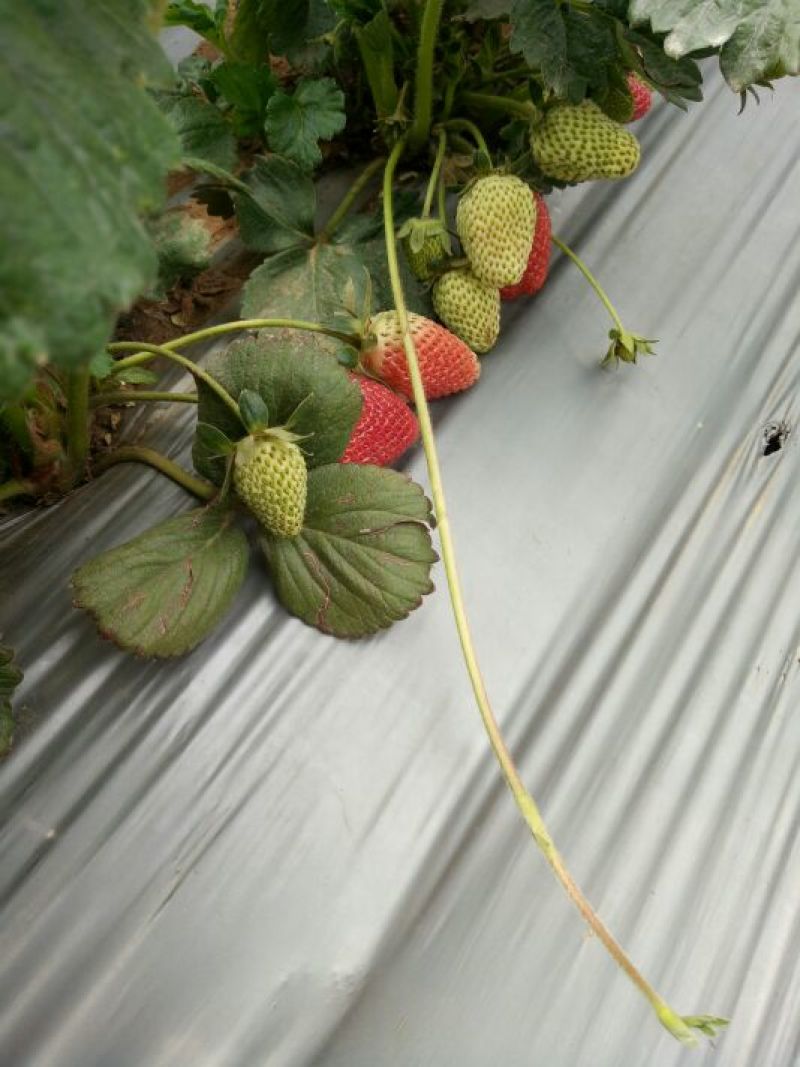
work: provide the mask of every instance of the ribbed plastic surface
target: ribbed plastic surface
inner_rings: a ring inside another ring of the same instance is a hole
[[[474,392],[437,408],[442,462],[478,649],[501,723],[578,881],[654,985],[681,1012],[729,1014],[734,1022],[714,1048],[686,1051],[660,1030],[646,1005],[583,927],[525,832],[489,753],[462,668],[439,565],[437,594],[407,621],[374,640],[339,644],[308,629],[276,607],[257,559],[228,622],[194,654],[176,663],[135,662],[97,638],[88,619],[71,609],[67,577],[81,561],[189,505],[183,492],[141,468],[117,468],[60,505],[6,522],[0,533],[0,626],[27,673],[19,698],[36,724],[1,771],[0,1061],[13,1067],[488,1067],[675,1067],[683,1065],[794,1067],[800,1059],[800,714],[800,506],[797,434],[800,315],[800,174],[797,118],[800,86],[788,84],[736,118],[737,99],[712,79],[708,102],[685,116],[662,105],[640,126],[645,162],[631,180],[570,191],[555,199],[554,228],[596,269],[632,329],[660,338],[659,356],[613,374],[597,369],[607,327],[595,296],[561,257],[540,298],[509,310],[505,334]],[[191,411],[150,410],[148,439],[189,465]],[[764,457],[764,427],[785,419],[790,431],[781,449]]]

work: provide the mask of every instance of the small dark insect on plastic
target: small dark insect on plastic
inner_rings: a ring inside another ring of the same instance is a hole
[[[780,451],[791,431],[791,427],[785,419],[780,422],[774,422],[770,423],[765,427],[763,432],[764,440],[763,455],[768,456],[776,452]]]

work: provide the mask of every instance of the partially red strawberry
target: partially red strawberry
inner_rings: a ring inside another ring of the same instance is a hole
[[[628,87],[633,100],[633,112],[632,116],[628,121],[632,122],[638,120],[648,113],[652,105],[652,94],[650,88],[646,85],[633,73],[629,72],[627,76]]]
[[[476,382],[480,374],[480,365],[476,355],[466,344],[440,324],[415,313],[409,313],[408,317],[411,335],[416,351],[426,398],[432,400],[467,389]],[[370,322],[361,356],[363,367],[408,399],[414,399],[397,311],[386,311],[375,315]]]
[[[360,375],[350,374],[351,379],[358,383],[363,399],[361,413],[340,462],[384,466],[396,461],[419,437],[419,426],[415,416],[404,399],[381,383]]]
[[[532,295],[541,289],[548,275],[550,258],[552,229],[550,216],[544,199],[539,192],[535,192],[537,206],[536,223],[533,241],[527,265],[521,280],[517,284],[504,287],[499,291],[502,300],[512,300],[524,295]]]

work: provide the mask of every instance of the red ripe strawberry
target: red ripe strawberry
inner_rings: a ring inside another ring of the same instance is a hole
[[[360,417],[353,430],[350,439],[340,462],[384,466],[396,461],[419,437],[419,427],[415,416],[404,399],[377,381],[351,373],[350,378],[357,382],[362,392],[363,402]]]
[[[524,274],[517,284],[505,287],[500,290],[501,298],[506,301],[515,299],[522,295],[532,295],[541,289],[548,275],[551,247],[551,237],[552,229],[550,216],[544,199],[539,192],[535,192],[537,206],[536,223],[532,247]]]
[[[627,76],[627,81],[629,90],[633,99],[633,113],[630,122],[636,121],[644,116],[650,110],[652,103],[652,93],[648,86],[638,79],[635,74],[629,72]]]
[[[432,400],[467,389],[476,382],[480,374],[480,365],[476,355],[466,344],[440,324],[415,313],[408,313],[408,320],[417,355],[426,398]],[[363,367],[407,398],[414,399],[397,311],[386,311],[375,315],[371,320],[361,357]]]

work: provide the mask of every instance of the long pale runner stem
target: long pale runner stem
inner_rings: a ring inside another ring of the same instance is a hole
[[[525,787],[509,752],[493,712],[480,670],[465,609],[435,441],[415,348],[410,332],[398,261],[394,225],[392,193],[394,172],[406,144],[400,140],[392,150],[384,172],[384,217],[388,264],[395,307],[400,324],[431,486],[431,490],[452,608],[464,659],[480,715],[497,761],[525,822],[557,878],[586,921],[616,962],[651,1004],[662,1024],[678,1039],[689,1045],[698,1043],[691,1026],[707,1027],[712,1026],[712,1017],[680,1017],[657,993],[635,966],[596,913],[571,876],[549,833],[536,803]],[[723,1020],[713,1019],[715,1025],[723,1025]]]

